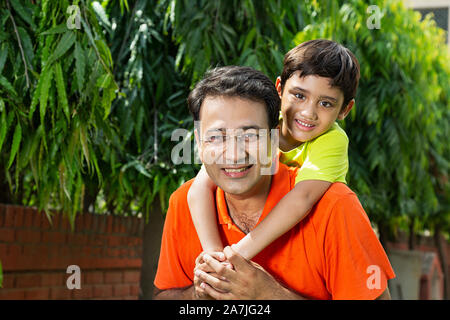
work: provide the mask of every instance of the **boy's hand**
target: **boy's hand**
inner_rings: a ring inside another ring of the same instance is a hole
[[[203,258],[204,254],[208,254],[209,255],[218,261],[223,263],[225,265],[231,265],[230,263],[225,261],[226,260],[225,256],[223,252],[208,252],[204,251],[196,258],[195,263],[195,269],[200,268],[202,271],[207,272],[214,272],[214,270],[209,267],[205,262]]]
[[[225,278],[220,276],[204,261],[203,256],[207,253],[211,257],[220,262],[220,263],[228,268],[233,269],[233,265],[226,260],[224,253],[220,252],[208,252],[203,251],[196,259],[195,262],[196,264],[194,270],[194,294],[196,299],[212,299],[212,297],[208,295],[204,289],[205,284],[200,279],[197,275],[197,270],[200,270],[213,276],[221,279],[226,280]]]

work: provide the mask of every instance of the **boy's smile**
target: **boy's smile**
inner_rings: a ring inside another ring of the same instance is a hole
[[[280,148],[285,151],[295,148],[302,143],[313,139],[325,132],[329,129],[337,119],[344,119],[353,106],[353,99],[347,106],[342,107],[344,96],[342,91],[338,88],[329,86],[331,79],[314,75],[309,75],[304,77],[300,77],[301,71],[296,71],[292,75],[286,82],[282,89],[279,81],[277,78],[277,87],[281,100],[281,110],[282,116],[281,129]]]

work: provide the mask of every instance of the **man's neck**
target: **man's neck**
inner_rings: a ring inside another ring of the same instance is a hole
[[[270,175],[262,177],[259,185],[254,187],[249,193],[237,195],[225,193],[225,198],[230,216],[235,224],[245,233],[250,232],[254,227],[258,221],[262,213],[270,190],[272,178]]]

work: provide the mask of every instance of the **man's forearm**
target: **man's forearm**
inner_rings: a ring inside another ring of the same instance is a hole
[[[153,298],[155,300],[193,300],[194,298],[194,286],[193,285],[184,288],[174,289],[160,290],[157,288],[154,289]]]
[[[279,283],[278,282],[279,287],[278,290],[275,290],[270,293],[270,297],[268,297],[268,299],[273,300],[307,300],[307,299],[295,292],[285,287]]]

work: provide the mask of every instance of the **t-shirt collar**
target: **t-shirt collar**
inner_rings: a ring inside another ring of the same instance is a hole
[[[290,191],[290,183],[289,170],[287,166],[280,163],[279,166],[278,172],[272,177],[270,190],[262,213],[259,219],[257,225],[263,219],[284,196],[286,194]],[[218,220],[220,224],[224,224],[228,225],[229,230],[233,224],[234,224],[228,212],[226,200],[224,191],[218,187],[216,191],[216,206],[218,213]]]

